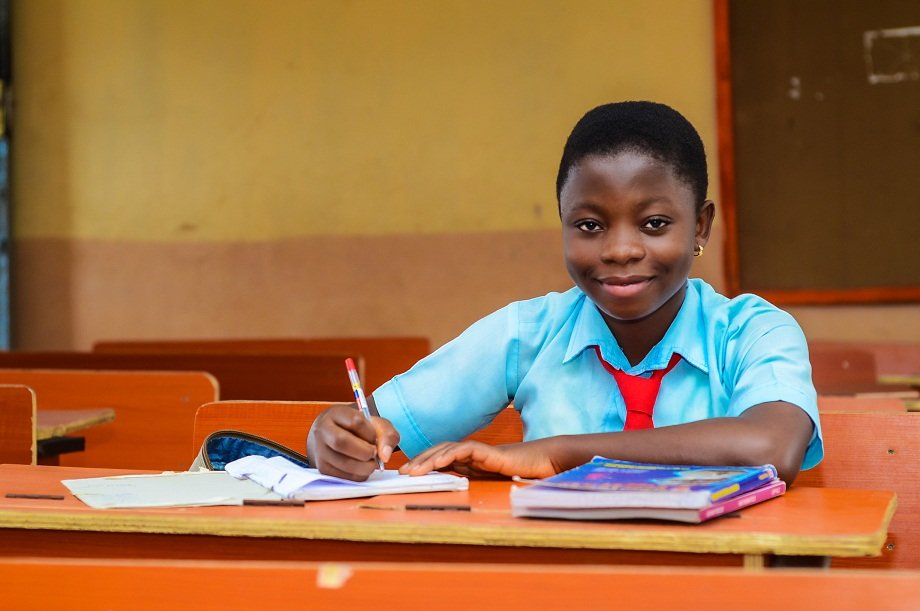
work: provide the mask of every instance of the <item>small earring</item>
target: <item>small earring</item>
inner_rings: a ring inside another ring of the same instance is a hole
[[[702,255],[704,249],[702,245],[697,244],[694,249],[693,254],[696,258]]]

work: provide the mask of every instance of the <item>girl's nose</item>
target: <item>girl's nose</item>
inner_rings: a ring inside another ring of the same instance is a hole
[[[641,236],[638,232],[630,231],[607,231],[603,245],[601,255],[601,259],[606,263],[624,264],[643,258],[645,251]]]

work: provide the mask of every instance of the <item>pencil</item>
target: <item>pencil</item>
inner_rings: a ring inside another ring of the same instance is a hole
[[[364,393],[360,381],[354,362],[351,358],[346,358],[345,363],[349,378],[356,400],[359,409],[367,420],[371,422],[371,413]],[[384,466],[382,461],[378,455],[376,460],[378,469],[383,470]]]

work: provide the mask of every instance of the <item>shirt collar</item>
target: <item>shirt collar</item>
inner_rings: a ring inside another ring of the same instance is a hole
[[[690,364],[708,374],[708,368],[704,355],[704,339],[700,333],[704,326],[701,316],[701,299],[696,285],[691,280],[687,287],[683,304],[665,335],[635,367],[631,366],[595,304],[584,293],[563,362],[568,362],[581,354],[584,350],[598,346],[605,361],[614,367],[632,375],[637,375],[666,367],[675,351]]]

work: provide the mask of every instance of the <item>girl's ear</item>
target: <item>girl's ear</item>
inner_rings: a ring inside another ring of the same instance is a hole
[[[696,224],[696,235],[697,243],[701,246],[705,246],[709,239],[714,218],[715,208],[714,202],[710,200],[705,200],[698,213]]]

